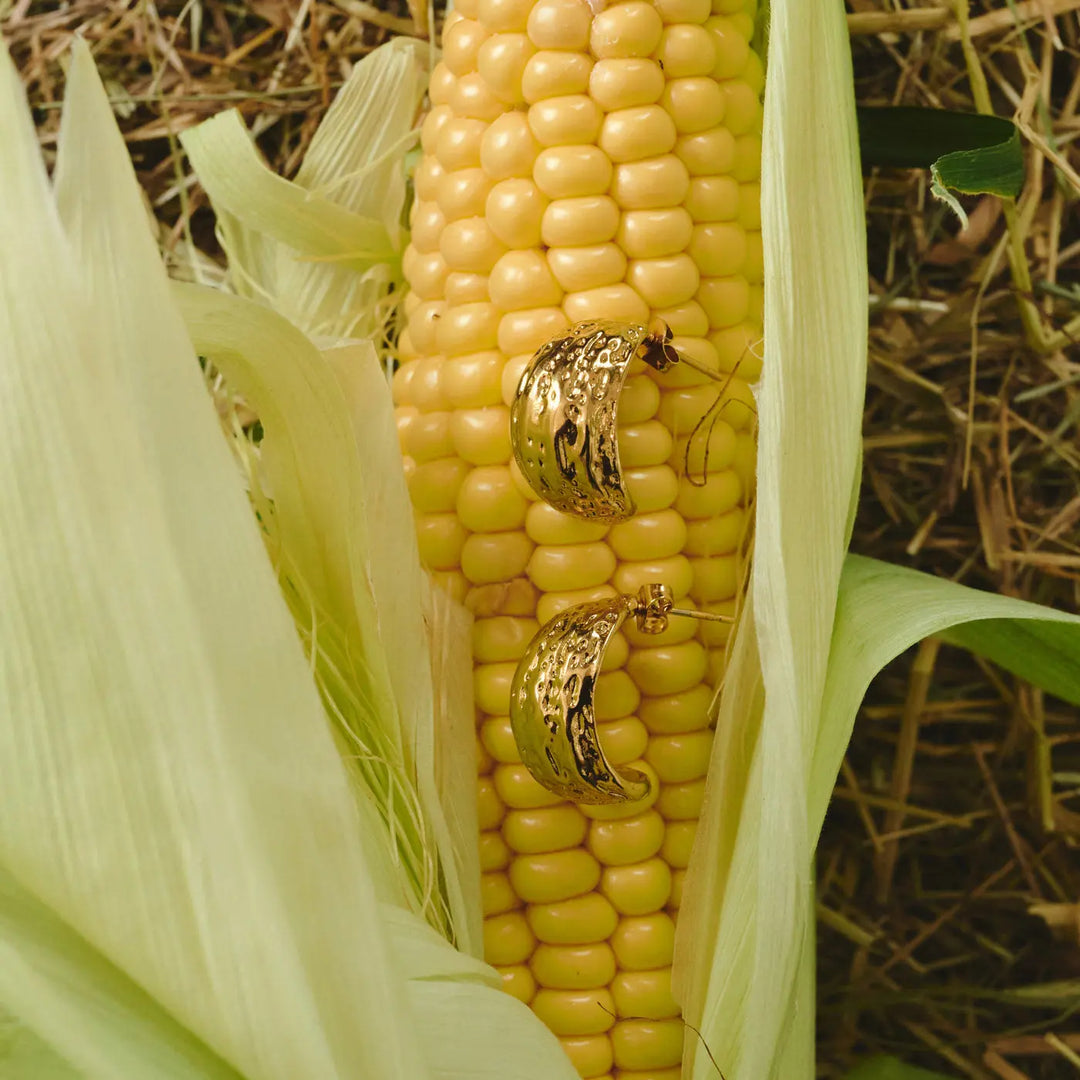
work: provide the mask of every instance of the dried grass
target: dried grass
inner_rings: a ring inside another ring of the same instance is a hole
[[[913,172],[878,173],[866,183],[872,289],[870,382],[865,419],[865,480],[854,549],[969,584],[1073,610],[1080,609],[1080,230],[1077,211],[1080,120],[1080,0],[976,0],[967,29],[972,47],[965,56],[962,22],[950,4],[900,6],[899,0],[850,0],[858,100],[972,110],[980,99],[979,70],[985,74],[987,99],[999,115],[1017,117],[1028,142],[1028,184],[1014,211],[989,198],[967,200],[972,226],[964,235],[929,193],[927,176]],[[838,1077],[861,1055],[883,1051],[960,1077],[1050,1080],[1080,1073],[1080,733],[1075,711],[954,648],[930,641],[895,663],[876,681],[857,725],[819,850],[820,1075]],[[183,262],[190,243],[219,258],[206,201],[179,152],[176,134],[227,105],[242,109],[272,167],[293,174],[335,89],[360,57],[395,32],[417,32],[407,3],[307,0],[148,2],[77,0],[69,4],[0,1],[0,24],[25,79],[47,152],[55,140],[67,45],[76,31],[89,41],[106,80],[168,253]]]

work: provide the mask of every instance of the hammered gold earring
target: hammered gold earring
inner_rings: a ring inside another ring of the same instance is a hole
[[[661,584],[644,585],[635,596],[624,595],[578,605],[565,610],[542,627],[529,644],[516,670],[510,697],[510,723],[523,762],[538,783],[564,799],[595,805],[638,801],[649,795],[650,781],[641,771],[629,768],[618,770],[608,762],[598,738],[594,709],[595,689],[607,646],[628,616],[634,616],[640,632],[656,634],[665,630],[672,615],[729,623],[730,617],[674,607],[670,588]]]
[[[671,329],[659,322],[654,327],[606,321],[584,322],[540,347],[521,377],[510,411],[511,442],[517,464],[535,494],[561,512],[600,521],[619,522],[632,516],[636,508],[623,480],[619,459],[616,418],[619,396],[633,360],[640,359],[660,373],[681,362],[722,384],[729,378],[705,367],[673,348]]]

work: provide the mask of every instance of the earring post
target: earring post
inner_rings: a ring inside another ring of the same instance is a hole
[[[726,623],[734,623],[734,617],[732,616],[703,612],[691,609],[684,609],[672,607],[667,613],[669,615],[677,615],[689,617],[705,621],[712,621]]]

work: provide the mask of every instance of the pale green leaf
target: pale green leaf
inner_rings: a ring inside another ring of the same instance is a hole
[[[38,901],[222,1059],[250,1078],[422,1076],[407,997],[384,940],[375,885],[390,857],[376,815],[350,792],[299,642],[268,562],[148,229],[137,183],[85,45],[76,46],[56,169],[61,216],[49,190],[21,87],[6,54],[0,56],[0,142],[4,147],[0,204],[0,505],[0,769],[5,786],[0,828],[0,864]],[[2,1007],[21,1022],[34,1005],[16,990]]]
[[[848,557],[841,582],[821,724],[810,783],[810,808],[812,836],[818,835],[860,702],[875,673],[910,646],[928,636],[939,635],[982,653],[1008,669],[1075,703],[1080,702],[1080,617],[1009,597],[986,593],[914,571],[854,555]]]
[[[167,1080],[240,1080],[240,1075],[188,1032],[140,987],[115,967],[0,868],[0,1003],[16,1004],[22,1024],[0,1025],[0,1074],[7,1080],[74,1080],[78,1077],[121,1077],[152,1076]]]
[[[474,916],[476,865],[456,858],[439,793],[436,771],[431,663],[423,620],[429,586],[420,564],[394,426],[389,389],[370,342],[361,342],[323,354],[287,320],[256,303],[200,286],[175,285],[175,294],[197,348],[256,411],[263,429],[255,478],[271,495],[260,507],[265,534],[295,617],[313,653],[313,669],[344,738],[343,748],[363,788],[369,790],[396,843],[395,856],[411,887],[410,904],[464,948],[479,952],[478,927]],[[459,827],[475,835],[475,806]],[[471,700],[456,705],[472,721]]]
[[[397,38],[370,53],[355,68],[324,119],[293,182],[274,175],[263,163],[237,111],[224,113],[182,134],[182,141],[202,185],[211,198],[236,291],[270,305],[309,335],[330,340],[370,336],[380,330],[389,311],[385,296],[400,278],[400,257],[404,247],[402,216],[406,187],[403,155],[414,140],[416,112],[425,89],[426,54],[419,42]]]

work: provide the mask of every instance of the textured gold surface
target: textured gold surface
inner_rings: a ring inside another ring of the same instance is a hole
[[[628,615],[634,615],[642,632],[659,633],[665,629],[672,606],[671,591],[662,585],[645,585],[637,597],[620,596],[571,607],[544,625],[530,643],[516,671],[511,694],[510,709],[512,730],[524,764],[539,783],[556,794],[576,802],[596,805],[642,800],[649,792],[649,780],[636,769],[616,770],[607,760],[598,738],[593,705],[596,685],[606,647]]]
[[[511,410],[511,442],[518,465],[535,493],[559,511],[587,518],[614,522],[628,519],[636,509],[622,479],[617,440],[617,402],[632,360],[641,359],[660,372],[668,369],[678,358],[667,342],[671,336],[666,327],[656,330],[640,325],[603,321],[584,322],[540,347],[522,376]]]

